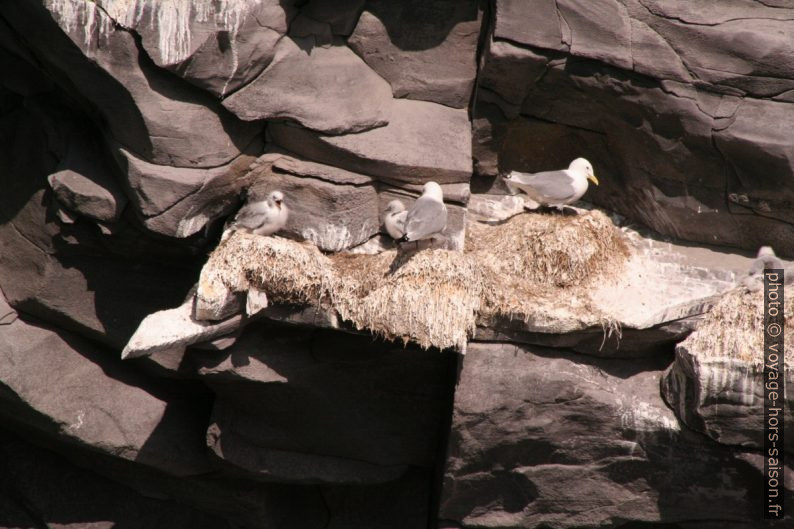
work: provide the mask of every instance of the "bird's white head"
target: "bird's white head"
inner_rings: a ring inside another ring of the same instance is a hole
[[[757,258],[772,257],[776,257],[776,255],[772,247],[768,246],[761,246],[758,251]]]
[[[272,192],[268,195],[268,199],[280,209],[282,208],[284,200],[284,196],[282,192],[277,190]]]
[[[569,170],[577,172],[593,182],[593,183],[597,185],[599,184],[598,180],[594,174],[593,168],[590,162],[584,158],[577,158],[571,162],[569,166]]]
[[[402,201],[396,199],[389,202],[385,209],[385,213],[398,213],[405,210],[405,206]]]
[[[423,195],[434,199],[440,202],[443,202],[443,192],[441,186],[437,183],[433,181],[429,181],[423,185]]]

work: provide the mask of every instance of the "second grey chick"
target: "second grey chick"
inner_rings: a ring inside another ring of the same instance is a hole
[[[743,282],[744,286],[750,290],[759,290],[763,288],[763,279],[764,270],[769,269],[784,269],[783,263],[776,255],[773,249],[769,246],[762,246],[759,250],[756,258],[752,263],[747,275]]]
[[[289,211],[284,201],[283,193],[279,191],[273,191],[263,200],[248,201],[238,212],[233,219],[226,224],[222,240],[226,239],[232,231],[238,230],[259,235],[271,235],[282,229],[286,224],[289,215]]]
[[[396,199],[391,201],[390,201],[385,210],[382,218],[383,224],[389,236],[396,240],[401,239],[405,234],[405,222],[407,214],[408,213],[402,201]]]

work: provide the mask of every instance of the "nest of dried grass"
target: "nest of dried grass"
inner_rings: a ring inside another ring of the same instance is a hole
[[[455,346],[462,349],[475,330],[477,313],[479,309],[482,289],[481,275],[475,262],[461,253],[435,249],[420,252],[398,255],[394,252],[385,252],[377,256],[379,277],[375,279],[371,273],[363,274],[361,284],[367,286],[358,292],[365,294],[353,300],[349,296],[337,301],[336,306],[342,318],[354,322],[357,328],[369,330],[379,335],[401,339],[405,342],[414,341],[424,348]],[[382,266],[387,258],[392,260],[384,272]],[[354,277],[348,276],[347,282]]]
[[[237,232],[221,243],[210,257],[202,274],[202,281],[239,293],[253,287],[265,292],[272,303],[325,306],[359,329],[365,329],[390,340],[413,341],[425,348],[463,348],[479,322],[498,317],[540,318],[556,304],[568,311],[579,310],[584,314],[593,309],[588,306],[587,285],[596,279],[619,273],[630,251],[622,235],[605,215],[594,210],[574,217],[532,214],[519,216],[499,225],[470,224],[466,251],[462,253],[437,249],[399,252],[387,251],[377,255],[349,254],[324,255],[315,246],[274,237],[263,237]]]
[[[599,211],[588,211],[575,216],[566,216],[550,214],[525,214],[516,216],[498,225],[471,222],[467,228],[466,250],[481,267],[485,284],[481,316],[482,322],[489,322],[496,318],[521,319],[527,321],[545,317],[537,311],[541,304],[545,313],[554,307],[592,317],[596,311],[589,302],[590,285],[619,275],[630,254],[629,246],[624,235],[616,228],[608,217]],[[602,323],[609,324],[605,316]]]
[[[276,237],[261,237],[240,232],[235,232],[218,246],[210,256],[202,272],[204,283],[215,284],[220,283],[233,292],[243,292],[253,287],[266,292],[270,302],[301,305],[322,303],[327,297],[327,285],[334,282],[330,260],[313,245],[300,243]]]
[[[365,329],[390,340],[413,341],[425,348],[463,348],[475,328],[481,294],[480,275],[474,263],[461,253],[444,250],[429,250],[399,254],[390,250],[377,255],[338,254],[331,257],[325,256],[314,245],[273,237],[262,237],[236,232],[220,244],[210,257],[204,269],[213,271],[205,278],[219,282],[233,292],[241,292],[253,287],[266,292],[271,302],[304,305],[318,305],[337,311],[342,318],[361,330]]]
[[[740,359],[754,365],[763,365],[764,357],[764,320],[763,291],[749,291],[744,288],[737,288],[724,295],[705,316],[698,326],[697,330],[691,334],[680,344],[693,354],[706,358],[726,357]],[[784,359],[787,367],[794,365],[794,299],[790,296],[786,296],[784,306]]]

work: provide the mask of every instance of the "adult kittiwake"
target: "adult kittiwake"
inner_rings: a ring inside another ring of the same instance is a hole
[[[405,221],[405,234],[400,240],[404,242],[412,242],[421,240],[438,238],[446,227],[447,217],[447,210],[443,200],[443,191],[438,183],[432,181],[424,184],[423,193],[416,201],[407,213]]]
[[[535,209],[541,206],[552,206],[561,209],[566,205],[578,200],[584,195],[588,188],[588,179],[598,186],[598,181],[594,174],[592,166],[585,158],[577,158],[570,163],[568,169],[533,173],[526,173],[512,171],[503,177],[509,189],[515,193],[521,191],[527,195],[526,206],[530,209]]]

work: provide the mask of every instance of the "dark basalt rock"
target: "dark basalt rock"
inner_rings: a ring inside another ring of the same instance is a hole
[[[338,166],[351,171],[398,180],[408,183],[423,183],[430,180],[446,183],[468,182],[471,175],[471,140],[470,125],[465,111],[452,109],[434,103],[396,99],[390,106],[387,126],[359,133],[339,136],[324,135],[291,125],[275,123],[270,126],[268,130],[274,142],[279,146],[313,160]]]
[[[56,454],[35,446],[4,427],[0,432],[0,470],[4,478],[0,481],[0,528],[60,526],[65,527],[145,527],[153,529],[180,527],[215,529],[232,528],[232,523],[224,519],[178,503],[172,500],[147,496],[88,470],[70,463]]]
[[[339,39],[334,40],[333,44],[325,47],[317,46],[307,38],[288,37],[280,41],[272,63],[251,83],[224,100],[223,105],[243,120],[281,119],[292,120],[307,128],[330,134],[349,134],[384,126],[388,123],[392,92],[388,84],[370,68]]]
[[[469,103],[476,76],[476,50],[481,28],[481,11],[476,0],[445,0],[392,2],[387,0],[374,0],[367,3],[348,42],[352,49],[363,58],[365,62],[390,83],[395,97],[435,102],[455,108],[465,108]]]
[[[251,325],[234,345],[220,353],[193,353],[199,375],[210,385],[217,396],[207,441],[215,454],[229,465],[265,480],[312,483],[375,483],[393,480],[403,474],[409,466],[433,469],[448,390],[451,355],[396,347],[375,342],[369,337],[325,331],[305,332],[270,326]]]
[[[719,523],[733,527],[754,527],[760,515],[762,498],[755,484],[762,479],[763,458],[760,453],[731,450],[682,426],[661,398],[658,388],[666,360],[598,360],[544,348],[498,344],[470,343],[457,387],[440,517],[460,521],[464,526],[573,528],[603,526],[629,520],[653,523]],[[786,478],[786,499],[794,498],[794,480]],[[787,522],[781,521],[775,526],[783,528]]]
[[[234,316],[206,334],[175,338],[168,327],[157,330],[180,347],[159,349],[148,358],[118,360],[143,318],[168,308],[189,307],[201,267],[219,239],[223,223],[248,196],[279,188],[293,213],[282,235],[315,243],[324,251],[376,252],[393,243],[380,233],[383,208],[396,197],[410,206],[430,179],[442,184],[449,213],[449,248],[462,248],[467,216],[499,212],[498,223],[522,204],[504,196],[501,172],[559,169],[580,155],[592,161],[600,181],[584,198],[673,238],[748,249],[771,244],[780,255],[794,255],[794,157],[790,135],[794,119],[794,8],[785,0],[698,2],[647,0],[194,0],[188,1],[22,0],[0,3],[0,406],[0,527],[211,527],[331,529],[424,529],[441,517],[440,527],[603,527],[693,529],[755,528],[762,514],[758,388],[742,383],[740,366],[672,361],[673,346],[694,329],[708,299],[690,311],[657,311],[670,317],[608,335],[593,322],[575,334],[503,320],[477,328],[477,340],[464,356],[381,343],[357,332],[325,307],[270,305],[252,318],[240,316],[246,296],[228,296],[214,317]],[[721,249],[701,275],[672,273],[678,289],[747,272]],[[489,195],[481,211],[469,192]],[[787,472],[786,499],[792,505],[792,473]],[[662,239],[653,239],[647,251],[659,251]]]
[[[0,399],[4,402],[0,413],[7,419],[20,421],[42,433],[180,476],[202,474],[211,470],[200,441],[200,432],[206,419],[208,400],[200,395],[169,395],[163,386],[126,370],[110,354],[75,336],[15,319],[11,324],[0,325],[0,349],[4,354],[4,361],[0,367]],[[9,307],[0,296],[0,312],[6,313]]]

